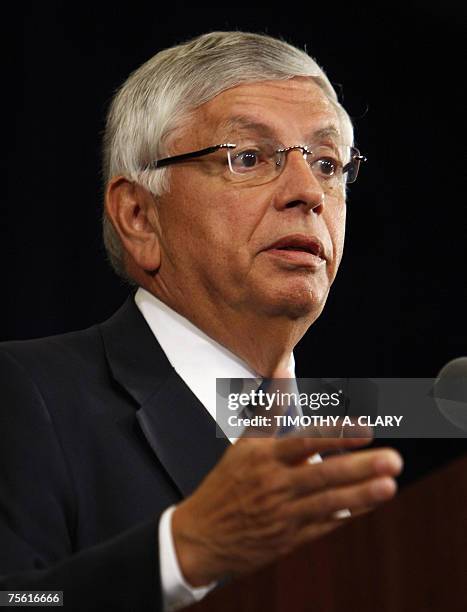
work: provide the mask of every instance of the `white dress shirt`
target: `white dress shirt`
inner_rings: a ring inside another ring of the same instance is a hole
[[[254,378],[259,386],[262,378],[237,356],[208,336],[189,321],[144,289],[139,288],[135,295],[135,303],[143,316],[174,369],[215,420],[216,412],[216,378]],[[171,612],[200,600],[216,585],[194,588],[188,584],[181,573],[172,537],[171,520],[175,505],[164,511],[159,522],[159,552],[161,581],[165,611]],[[290,355],[289,370],[294,373],[295,366],[293,354]],[[311,461],[321,461],[321,456],[315,455]],[[231,438],[231,442],[237,441]]]
[[[255,378],[260,384],[261,378],[250,367],[227,349],[208,336],[194,325],[144,289],[139,288],[135,295],[135,303],[146,321],[174,369],[215,420],[216,410],[216,378]],[[185,580],[179,567],[172,536],[171,519],[175,506],[171,506],[163,514],[159,522],[159,556],[162,587],[165,609],[171,612],[199,600],[211,590],[215,585],[198,588],[192,588]]]

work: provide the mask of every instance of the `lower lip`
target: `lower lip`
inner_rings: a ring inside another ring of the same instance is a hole
[[[325,259],[306,251],[293,250],[277,249],[273,248],[266,251],[265,252],[273,256],[295,265],[313,269],[317,269],[326,264]]]

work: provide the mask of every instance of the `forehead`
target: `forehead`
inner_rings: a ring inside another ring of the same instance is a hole
[[[217,137],[221,139],[240,131],[268,132],[288,142],[294,139],[300,142],[306,136],[327,128],[334,128],[336,132],[340,133],[339,119],[334,106],[316,82],[308,78],[296,78],[283,81],[268,81],[239,85],[223,92],[197,109],[192,116],[191,131],[198,134],[201,142],[206,143],[206,133],[210,139]]]

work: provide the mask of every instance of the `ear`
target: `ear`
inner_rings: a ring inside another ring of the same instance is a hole
[[[128,255],[132,258],[139,268],[149,272],[155,272],[160,267],[160,245],[157,233],[157,217],[154,197],[147,189],[130,181],[122,176],[112,177],[107,187],[105,197],[106,212],[119,236],[123,246]]]

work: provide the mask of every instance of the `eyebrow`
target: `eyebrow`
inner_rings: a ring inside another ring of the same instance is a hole
[[[229,136],[227,132],[234,129],[238,130],[255,132],[275,140],[276,136],[273,128],[264,123],[258,122],[246,116],[234,116],[221,123],[219,129],[226,133],[226,136]],[[338,140],[342,137],[337,125],[331,124],[309,133],[305,137],[305,142],[311,142],[317,139],[323,139],[330,138]]]

